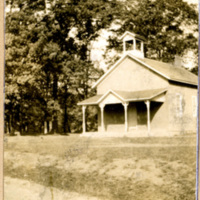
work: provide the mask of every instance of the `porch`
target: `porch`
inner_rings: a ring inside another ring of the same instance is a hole
[[[84,136],[88,135],[86,132],[86,124],[85,115],[87,106],[92,105],[98,106],[98,132],[94,134],[90,133],[90,134],[102,137],[121,137],[125,136],[130,137],[142,137],[151,136],[151,123],[153,115],[157,112],[157,108],[165,101],[165,97],[166,89],[156,89],[158,90],[139,91],[135,92],[115,91],[110,90],[106,94],[102,95],[97,95],[84,101],[79,103],[78,105],[82,105],[83,118],[83,122],[82,127]]]

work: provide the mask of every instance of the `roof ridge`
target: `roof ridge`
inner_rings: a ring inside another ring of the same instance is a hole
[[[198,81],[194,78],[198,78],[198,76],[197,76],[185,68],[181,67],[176,67],[169,63],[164,62],[151,59],[147,58],[138,58],[134,56],[131,54],[125,54],[113,65],[111,67],[105,74],[99,78],[92,87],[93,88],[100,84],[108,74],[112,73],[112,72],[119,64],[121,62],[126,58],[128,57],[139,63],[144,66],[155,72],[164,78],[170,81],[170,80],[175,81],[182,83],[193,85],[198,85]],[[172,70],[174,70],[175,74],[172,74]],[[154,64],[158,63],[157,64],[157,65]]]
[[[173,64],[166,62],[162,61],[149,58],[144,58],[142,59],[149,60],[160,63],[168,65],[173,66]]]

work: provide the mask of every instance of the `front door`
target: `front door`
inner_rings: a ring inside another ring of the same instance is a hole
[[[144,102],[138,102],[136,103],[137,113],[137,122],[138,126],[143,126],[141,127],[145,126],[146,128],[147,122],[147,110],[146,106]]]
[[[128,106],[128,125],[129,129],[136,129],[137,125],[137,116],[136,103],[134,102],[130,102]]]

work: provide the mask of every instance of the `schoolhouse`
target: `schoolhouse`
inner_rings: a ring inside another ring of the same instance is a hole
[[[128,136],[132,137],[137,136],[170,136],[178,134],[191,133],[195,133],[197,129],[197,95],[198,77],[184,68],[178,65],[166,63],[150,59],[144,58],[144,51],[145,39],[137,34],[126,32],[120,37],[123,41],[123,56],[92,86],[97,89],[97,94],[90,98],[84,100],[77,104],[82,106],[83,116],[83,134],[86,134],[85,114],[87,106],[93,105],[97,106],[98,112],[98,132],[94,134],[110,137],[117,136]]]

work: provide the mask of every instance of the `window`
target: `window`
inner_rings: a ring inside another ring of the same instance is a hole
[[[137,40],[136,41],[136,50],[142,51],[141,50],[141,41]]]
[[[176,93],[175,99],[176,105],[176,116],[178,117],[182,117],[183,113],[183,98],[181,94],[180,93]]]
[[[192,96],[192,109],[193,117],[197,117],[197,96]]]
[[[133,50],[133,40],[130,40],[125,42],[126,46],[126,51]]]

